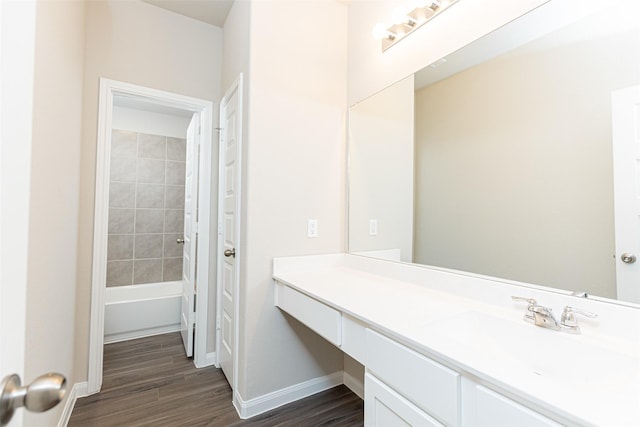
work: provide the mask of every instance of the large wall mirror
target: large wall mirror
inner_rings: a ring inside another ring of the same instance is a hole
[[[615,183],[622,172],[629,188],[640,188],[640,61],[640,7],[637,1],[626,0],[579,19],[556,19],[551,2],[350,108],[349,125],[349,252],[463,271],[640,304],[640,262],[626,263],[621,260],[622,251],[640,255],[640,206],[637,189],[630,200],[617,205]],[[626,152],[614,153],[617,144],[627,144]],[[621,158],[631,169],[621,172]],[[615,248],[625,240],[628,248]]]

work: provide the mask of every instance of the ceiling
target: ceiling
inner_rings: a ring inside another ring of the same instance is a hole
[[[210,24],[218,27],[222,27],[230,10],[234,0],[142,0],[142,1],[179,14]]]

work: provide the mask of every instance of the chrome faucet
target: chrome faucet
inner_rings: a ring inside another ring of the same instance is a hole
[[[558,331],[562,331],[574,334],[580,334],[580,329],[575,315],[578,314],[593,318],[597,317],[597,314],[567,306],[564,309],[559,323],[555,317],[551,308],[538,305],[536,299],[522,297],[512,296],[512,300],[528,302],[527,313],[523,316],[523,320],[529,323],[533,323],[537,326]]]
[[[595,313],[579,309],[574,308],[570,306],[565,306],[561,317],[561,321],[560,325],[563,331],[574,334],[581,334],[580,329],[575,315],[578,314],[591,318],[596,318],[598,315]]]
[[[549,329],[560,330],[560,325],[554,316],[551,308],[543,307],[545,306],[536,305],[527,309],[533,313],[534,321],[535,325]]]

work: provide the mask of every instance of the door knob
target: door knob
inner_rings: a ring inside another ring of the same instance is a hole
[[[37,378],[29,386],[21,386],[20,376],[13,374],[5,377],[2,381],[0,391],[0,427],[9,423],[16,409],[24,406],[28,410],[34,412],[43,412],[56,406],[64,397],[66,393],[66,379],[63,375],[56,373],[48,373]]]
[[[234,257],[235,259],[235,248],[231,248],[233,249],[228,249],[224,251],[224,256],[227,257]]]
[[[184,244],[185,242],[184,238],[177,238],[176,241],[177,244]]]
[[[621,260],[625,263],[629,264],[633,264],[636,260],[636,256],[633,254],[628,253],[625,253],[621,254]]]

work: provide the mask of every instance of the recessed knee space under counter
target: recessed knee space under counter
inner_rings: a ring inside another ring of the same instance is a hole
[[[591,300],[581,300],[537,287],[523,287],[486,278],[345,254],[274,258],[275,305],[326,339],[365,367],[365,425],[485,426],[640,425],[640,312],[637,308]],[[511,300],[511,295],[530,297],[559,311],[567,304],[600,313],[599,319],[582,321],[582,335],[572,335],[537,327],[522,320],[526,307]]]

